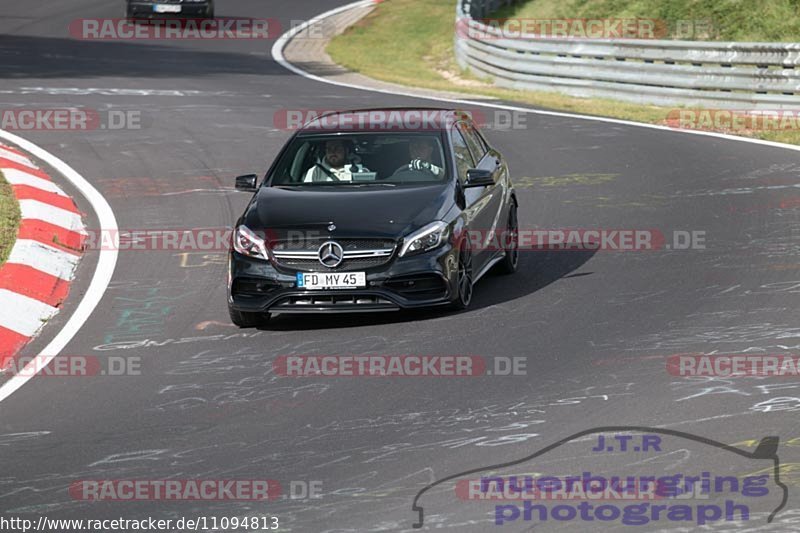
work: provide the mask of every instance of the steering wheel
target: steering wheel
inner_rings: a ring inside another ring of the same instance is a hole
[[[431,162],[420,159],[415,159],[409,163],[402,166],[395,170],[394,174],[395,174],[403,170],[407,171],[418,172],[425,172],[432,175],[437,176],[438,174],[432,170],[431,166],[435,166]],[[420,161],[427,164],[427,166],[420,166],[420,168],[416,168],[412,165],[413,161]]]
[[[341,181],[339,178],[334,175],[331,171],[324,167],[321,163],[318,162],[314,165],[319,168],[333,181]]]

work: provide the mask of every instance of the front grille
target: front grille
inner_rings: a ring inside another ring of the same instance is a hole
[[[325,310],[357,310],[361,308],[368,308],[372,310],[397,310],[396,304],[381,296],[370,294],[351,294],[337,295],[314,295],[290,296],[280,300],[270,308],[270,311],[279,312]]]
[[[389,262],[394,252],[395,241],[384,239],[312,239],[310,240],[282,241],[272,245],[272,252],[278,265],[282,267],[305,271],[352,271],[363,270],[383,265]],[[329,241],[337,242],[341,246],[344,253],[344,259],[337,267],[331,268],[325,266],[320,263],[317,253],[321,245]]]
[[[280,241],[273,244],[271,249],[275,252],[301,252],[305,251],[312,252],[316,252],[323,243],[331,241],[337,242],[345,252],[352,252],[368,250],[385,249],[393,249],[395,244],[393,240],[379,239],[301,239],[303,240],[285,241]]]
[[[338,266],[334,268],[329,268],[321,264],[318,259],[277,259],[280,266],[308,272],[318,272],[359,271],[383,265],[388,262],[390,256],[382,257],[358,259],[346,259]]]
[[[424,274],[422,275],[411,275],[392,278],[384,283],[385,287],[411,300],[425,300],[443,297],[446,293],[447,288],[444,280],[440,276],[433,274]]]

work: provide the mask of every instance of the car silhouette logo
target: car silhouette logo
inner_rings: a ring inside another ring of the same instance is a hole
[[[449,475],[430,483],[418,491],[412,502],[411,509],[416,516],[416,521],[411,524],[415,530],[424,527],[425,509],[421,501],[425,493],[444,493],[445,484],[464,476],[472,476],[484,472],[493,480],[502,479],[501,470],[524,464],[523,472],[539,472],[537,465],[540,456],[550,453],[551,461],[553,452],[560,447],[583,441],[585,437],[595,434],[614,433],[642,433],[652,436],[670,437],[684,441],[694,442],[712,449],[717,456],[721,451],[731,453],[730,457],[740,457],[746,460],[764,461],[763,469],[758,470],[757,474],[766,474],[780,490],[775,491],[781,501],[768,502],[766,522],[771,523],[781,510],[785,508],[788,502],[789,490],[787,485],[781,481],[781,474],[783,470],[777,453],[780,439],[776,436],[767,436],[759,440],[755,446],[755,450],[751,452],[701,436],[671,429],[639,426],[602,426],[578,432],[546,446],[523,458],[475,468]],[[674,496],[668,492],[655,492],[666,498]],[[516,474],[507,478],[514,479],[513,486],[518,487]],[[516,520],[522,514],[518,514],[508,521]],[[539,503],[546,500],[539,495]],[[662,485],[657,491],[665,490]],[[641,464],[647,461],[642,461],[634,464]],[[531,520],[527,514],[526,521]],[[515,492],[521,490],[514,487]],[[733,462],[730,458],[726,462]]]
[[[332,241],[328,241],[321,245],[318,251],[319,260],[322,265],[329,268],[334,268],[340,265],[343,259],[343,247],[336,242]]]

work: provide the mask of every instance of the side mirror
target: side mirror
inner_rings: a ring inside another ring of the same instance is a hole
[[[495,184],[492,171],[481,169],[468,169],[466,182],[464,185],[465,188],[491,186]]]
[[[239,176],[235,178],[235,186],[236,190],[243,191],[252,192],[256,191],[257,175],[253,174]]]

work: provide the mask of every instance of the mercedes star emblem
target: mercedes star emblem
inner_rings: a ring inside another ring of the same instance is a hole
[[[318,251],[319,260],[321,264],[329,268],[334,268],[341,264],[343,257],[343,249],[341,245],[333,241],[328,241],[321,245]]]

